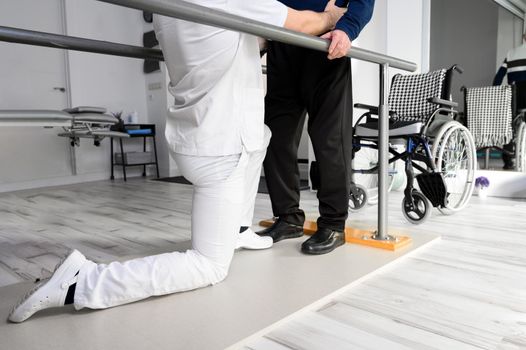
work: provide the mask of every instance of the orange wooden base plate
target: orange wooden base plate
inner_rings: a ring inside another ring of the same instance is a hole
[[[347,243],[358,244],[382,249],[394,251],[411,244],[412,240],[410,237],[406,236],[391,235],[395,239],[382,241],[372,239],[374,232],[372,231],[357,229],[349,227],[345,227],[345,239]],[[310,235],[314,234],[317,230],[317,224],[313,221],[305,221],[304,228],[304,233]],[[261,220],[258,224],[264,227],[269,227],[274,223],[273,219]]]

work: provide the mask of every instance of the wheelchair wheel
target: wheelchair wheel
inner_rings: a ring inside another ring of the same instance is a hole
[[[516,159],[516,170],[520,172],[526,172],[526,123],[521,123],[518,128],[516,139],[516,145],[515,149]]]
[[[415,224],[420,224],[424,222],[429,217],[431,213],[432,205],[430,201],[420,192],[414,189],[411,195],[415,206],[412,207],[408,199],[404,196],[402,203],[402,211],[404,216],[410,223]]]
[[[354,212],[358,211],[363,208],[366,204],[368,200],[367,189],[360,185],[352,184],[350,189],[348,207],[350,212]]]
[[[378,203],[378,178],[377,174],[363,174],[355,173],[353,175],[355,184],[360,186],[366,190],[367,194],[367,203],[374,205]],[[353,162],[353,169],[366,170],[377,166],[378,162],[378,151],[375,149],[366,147],[362,147],[359,152],[356,153]],[[391,163],[389,166],[388,187],[388,191],[391,191],[395,178],[398,174],[395,163]],[[402,171],[400,176],[404,176]]]
[[[444,125],[444,130],[438,133],[434,143],[432,153],[436,163],[436,169],[443,174],[449,195],[446,207],[438,209],[444,214],[451,214],[464,208],[471,196],[475,187],[476,153],[475,143],[471,134],[467,128],[457,122],[452,122]]]

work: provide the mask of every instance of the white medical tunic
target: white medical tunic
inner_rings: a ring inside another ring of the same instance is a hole
[[[157,16],[154,20],[155,31],[165,58],[170,79],[169,91],[174,98],[174,104],[169,108],[165,134],[172,152],[188,155],[205,156],[221,156],[241,153],[244,148],[248,152],[264,148],[264,92],[258,43],[256,37],[232,31],[161,16]],[[195,0],[194,3],[278,26],[283,26],[287,16],[287,7],[276,0]]]

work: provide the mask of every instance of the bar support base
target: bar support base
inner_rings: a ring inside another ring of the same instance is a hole
[[[358,229],[350,227],[345,227],[345,239],[347,243],[357,244],[386,250],[395,251],[411,244],[412,240],[409,236],[397,235],[393,234],[387,236],[387,239],[381,240],[376,239],[376,232],[367,230]],[[314,234],[317,230],[317,226],[316,222],[307,220],[304,224],[304,233],[308,235]],[[269,227],[274,223],[273,219],[259,221],[259,225],[265,227]]]

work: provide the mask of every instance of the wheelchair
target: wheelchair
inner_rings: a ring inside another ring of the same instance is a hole
[[[450,68],[424,74],[410,75],[394,75],[388,97],[389,109],[389,188],[393,186],[402,169],[397,164],[401,163],[406,179],[402,209],[404,216],[410,223],[419,224],[423,222],[429,217],[432,207],[436,207],[444,214],[449,215],[464,208],[473,193],[476,164],[476,151],[473,138],[469,130],[456,120],[458,103],[451,101],[451,83],[455,72],[462,73],[462,69],[455,65]],[[377,182],[378,165],[373,162],[364,168],[355,167],[356,159],[364,149],[378,150],[378,107],[355,103],[355,107],[366,110],[354,126],[353,137],[353,155],[352,178],[349,197],[349,210],[361,209],[367,202],[372,189],[364,186],[363,178],[369,179],[369,184]],[[418,185],[418,189],[413,185],[416,178]]]
[[[473,134],[477,151],[485,151],[485,169],[489,168],[489,158],[490,150],[495,149],[502,152],[505,163],[504,169],[526,172],[526,109],[519,102],[519,86],[513,84],[511,85],[482,87],[476,88],[461,88],[464,94],[465,110],[464,112],[467,126]]]

